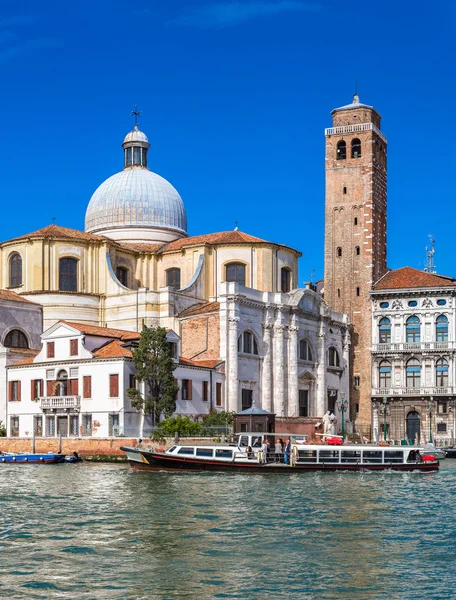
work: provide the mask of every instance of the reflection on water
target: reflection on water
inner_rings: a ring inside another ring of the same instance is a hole
[[[295,475],[253,475],[134,473],[126,466],[97,464],[0,466],[0,598],[140,599],[221,598],[236,599],[292,598],[305,599],[447,599],[453,597],[456,527],[453,515],[456,507],[456,461],[446,460],[440,473],[314,473]]]

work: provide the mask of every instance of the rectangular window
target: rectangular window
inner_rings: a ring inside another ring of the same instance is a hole
[[[92,396],[91,376],[83,376],[83,398],[91,398]]]
[[[233,455],[233,451],[232,450],[220,449],[216,449],[215,452],[215,458],[221,458],[228,459],[232,459]]]
[[[190,447],[183,447],[178,450],[178,454],[193,455],[194,453],[194,448]]]
[[[47,416],[46,419],[46,436],[49,437],[54,437],[55,435],[55,417],[53,416]]]
[[[222,383],[218,382],[216,384],[216,406],[222,406]]]
[[[354,376],[354,386],[356,387],[360,387],[360,376]]]
[[[37,437],[42,437],[43,435],[43,417],[40,415],[35,415],[33,420],[34,434]]]
[[[308,463],[310,462],[315,463],[317,460],[317,451],[315,450],[299,450],[298,455],[298,462],[301,463]]]
[[[306,417],[309,415],[308,398],[309,393],[308,390],[299,390],[299,416],[302,417]]]
[[[341,462],[344,463],[356,463],[361,461],[361,450],[351,450],[349,451],[341,451]]]
[[[182,381],[182,400],[192,400],[192,380],[184,379]]]
[[[437,423],[437,432],[440,433],[446,433],[447,431],[447,424],[443,422],[439,422],[441,423]]]
[[[129,388],[136,389],[136,376],[133,374],[129,374]]]
[[[201,457],[208,457],[212,458],[213,456],[213,449],[211,448],[197,448],[196,451],[196,456]]]
[[[253,391],[248,389],[243,389],[241,390],[242,398],[242,410],[245,410],[251,407],[253,402]]]
[[[319,453],[319,462],[322,463],[338,463],[339,461],[339,451],[325,450],[320,450]]]
[[[446,414],[447,412],[447,402],[445,401],[442,401],[438,402],[438,413],[442,414]]]
[[[92,434],[92,415],[90,414],[83,414],[82,417],[82,435],[85,436],[91,436]]]
[[[47,350],[47,358],[54,358],[55,356],[55,342],[47,342],[46,348]]]
[[[109,393],[110,397],[115,397],[115,398],[119,397],[119,375],[117,374],[111,374],[109,377]]]
[[[70,425],[69,434],[71,436],[77,437],[79,434],[79,415],[70,415],[70,420],[69,427]]]
[[[8,386],[9,388],[9,392],[8,397],[9,401],[21,401],[21,382],[19,381],[10,381]]]
[[[11,437],[18,437],[19,435],[19,416],[11,416],[10,419],[10,433]]]
[[[109,414],[108,431],[108,435],[111,436],[115,436],[113,437],[119,436],[120,432],[120,423],[119,414],[117,413],[111,413],[113,414]]]
[[[178,357],[177,355],[178,353],[177,347],[178,349],[177,343],[173,342],[169,342],[169,344],[170,354],[173,359],[177,359]]]
[[[70,356],[77,356],[78,354],[78,339],[71,339],[70,342]]]
[[[364,451],[363,454],[363,462],[372,463],[378,463],[382,462],[382,452],[380,451]]]
[[[47,369],[46,372],[46,380],[54,380],[55,374],[55,370],[53,369]]]
[[[404,462],[404,458],[403,451],[398,450],[400,451],[385,451],[384,454],[384,462],[393,463],[402,463]]]
[[[33,401],[37,398],[41,397],[43,394],[43,380],[39,379],[36,379],[31,381],[31,400]]]
[[[69,371],[70,371],[69,377],[72,379],[78,378],[79,376],[79,368],[77,367],[71,367]]]
[[[209,382],[207,381],[203,381],[202,384],[202,400],[206,402],[209,400]]]

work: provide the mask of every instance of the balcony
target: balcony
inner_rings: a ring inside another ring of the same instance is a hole
[[[397,387],[393,388],[372,388],[372,396],[379,397],[399,397],[422,396],[448,396],[453,395],[454,387],[437,387],[415,388],[408,388]]]
[[[424,352],[442,352],[454,351],[456,348],[456,342],[450,341],[444,342],[414,342],[390,343],[372,344],[372,352],[381,354],[403,352],[411,353]]]
[[[387,139],[379,129],[372,123],[362,123],[358,124],[355,124],[343,126],[339,126],[325,129],[325,136],[337,135],[344,134],[348,134],[371,130],[375,132],[385,143],[387,143]]]
[[[80,409],[81,402],[80,400],[80,396],[58,396],[56,397],[40,397],[40,406],[41,410],[71,409]]]

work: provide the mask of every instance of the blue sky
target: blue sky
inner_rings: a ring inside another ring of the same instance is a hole
[[[323,273],[324,207],[324,128],[331,125],[330,109],[350,102],[357,81],[361,102],[374,105],[383,116],[382,129],[389,141],[388,166],[388,265],[393,268],[402,266],[423,267],[428,233],[436,237],[436,264],[439,272],[456,275],[452,246],[455,213],[454,70],[455,3],[443,0],[433,3],[407,0],[357,3],[328,0],[138,0],[134,1],[99,0],[71,2],[4,0],[0,4],[0,49],[2,134],[0,191],[3,209],[0,238],[4,240],[43,227],[56,218],[57,224],[82,229],[87,205],[94,190],[105,178],[122,169],[121,141],[132,126],[131,111],[135,103],[144,112],[139,123],[150,139],[149,167],[172,182],[186,203],[190,235],[233,229],[237,220],[242,231],[301,249],[300,282],[307,280],[312,269],[319,278]]]

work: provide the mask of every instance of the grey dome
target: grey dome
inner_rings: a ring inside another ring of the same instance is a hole
[[[174,187],[162,177],[142,167],[134,167],[125,169],[109,178],[99,186],[92,196],[86,212],[85,227],[85,232],[101,232],[105,230],[120,228],[153,228],[173,230],[182,235],[186,235],[187,224],[186,213],[182,199]],[[146,136],[137,130],[128,134],[126,139],[133,134],[142,134],[147,141]]]
[[[127,134],[125,138],[123,143],[135,142],[139,142],[148,143],[148,139],[145,133],[140,130],[139,130],[137,125],[135,125],[135,128]]]

